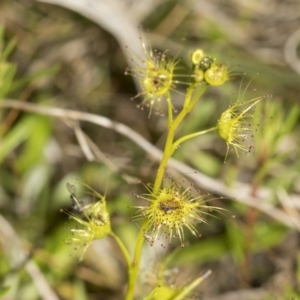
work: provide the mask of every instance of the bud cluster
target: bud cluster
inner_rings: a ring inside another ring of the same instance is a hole
[[[202,49],[197,49],[193,51],[190,58],[193,65],[193,76],[195,83],[199,83],[204,81],[210,85],[217,86],[221,85],[226,82],[229,78],[227,67],[225,64],[217,63],[215,59],[205,54]]]

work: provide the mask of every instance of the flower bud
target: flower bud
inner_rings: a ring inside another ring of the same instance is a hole
[[[81,215],[74,214],[73,212],[67,211],[67,213],[71,219],[75,220],[80,226],[70,230],[72,235],[72,236],[67,239],[66,243],[73,246],[75,250],[82,250],[82,257],[88,247],[92,241],[104,238],[111,232],[110,219],[109,214],[106,208],[106,202],[105,197],[101,195],[85,184],[89,189],[93,191],[93,195],[98,198],[98,201],[84,206],[77,199],[75,192],[75,187],[68,183],[67,186],[68,189],[71,194],[72,206]]]
[[[239,157],[238,152],[238,148],[246,153],[250,152],[253,146],[248,146],[244,143],[246,139],[248,134],[251,130],[251,125],[250,120],[253,116],[249,111],[264,98],[262,97],[258,97],[248,101],[244,103],[239,102],[239,101],[233,104],[226,110],[222,114],[218,121],[217,120],[216,130],[219,136],[226,142],[227,146],[227,150],[225,158],[225,162],[227,157],[230,146],[234,148],[237,156]]]
[[[223,64],[212,63],[210,67],[206,70],[204,75],[205,81],[209,84],[213,86],[218,86],[223,84],[229,79],[227,67]]]
[[[204,74],[203,70],[199,69],[195,69],[193,73],[193,75],[194,73],[193,78],[196,83],[199,83],[203,81],[204,79]]]
[[[199,65],[199,63],[200,63],[202,59],[205,55],[204,51],[201,49],[197,49],[193,51],[190,56],[190,59],[193,65]]]

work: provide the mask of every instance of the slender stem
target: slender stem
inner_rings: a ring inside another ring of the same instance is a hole
[[[207,133],[216,129],[216,127],[215,127],[205,130],[190,134],[187,135],[180,138],[176,141],[173,143],[172,152],[173,153],[179,145],[183,142],[187,140],[203,134]]]
[[[153,195],[157,195],[162,182],[165,171],[166,166],[170,157],[171,157],[173,150],[173,143],[176,130],[184,118],[189,113],[196,103],[201,95],[203,94],[207,87],[207,84],[203,84],[196,94],[192,97],[193,91],[194,93],[196,86],[192,85],[188,88],[183,108],[173,122],[171,127],[169,129],[163,156],[158,169],[153,189]]]
[[[126,297],[125,300],[132,300],[134,296],[134,291],[138,273],[139,269],[140,262],[142,250],[142,248],[144,240],[144,234],[146,229],[148,225],[148,221],[149,220],[145,219],[141,228],[138,235],[135,250],[134,257],[132,262],[129,266],[128,275],[129,273],[129,279]]]
[[[194,93],[195,87],[196,86],[192,85],[187,89],[187,92],[185,98],[183,107],[189,106],[188,105],[190,102],[193,91]]]
[[[197,86],[193,85],[188,88],[184,103],[184,107],[178,115],[173,122],[170,122],[170,107],[172,114],[171,100],[168,106],[168,122],[169,128],[163,155],[162,159],[159,166],[155,180],[153,189],[152,193],[154,197],[158,194],[163,178],[168,161],[172,155],[173,145],[174,138],[176,130],[184,118],[191,110],[196,103],[199,98],[204,92],[208,85],[204,83],[192,98],[192,96]],[[140,262],[141,258],[142,248],[144,240],[144,235],[146,231],[148,224],[147,218],[143,223],[138,235],[135,249],[134,258],[128,273],[129,273],[129,280],[127,293],[126,300],[132,300],[134,295],[134,290],[137,279]]]
[[[168,113],[168,128],[170,128],[173,122],[173,108],[171,100],[171,95],[169,94],[167,99]]]
[[[115,240],[119,246],[125,258],[127,265],[128,269],[130,269],[131,261],[131,259],[126,247],[125,246],[119,237],[112,232],[110,232],[110,234]]]

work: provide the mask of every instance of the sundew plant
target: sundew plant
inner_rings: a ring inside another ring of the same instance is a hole
[[[219,88],[231,79],[232,75],[227,64],[218,60],[202,49],[196,49],[189,55],[189,69],[184,71],[178,59],[170,57],[167,50],[163,51],[156,50],[145,44],[141,37],[141,45],[144,55],[142,58],[126,48],[131,60],[131,66],[126,69],[124,76],[132,76],[140,86],[140,92],[131,99],[139,102],[138,106],[148,111],[148,122],[153,122],[153,115],[158,112],[165,117],[167,131],[161,158],[159,162],[152,182],[142,183],[143,192],[131,195],[136,203],[130,206],[132,213],[129,220],[139,227],[132,254],[125,243],[114,231],[113,221],[108,206],[109,200],[106,194],[100,194],[85,183],[80,184],[87,188],[91,201],[87,204],[77,193],[75,185],[72,181],[66,185],[71,204],[68,209],[61,209],[69,219],[66,238],[62,239],[69,247],[68,251],[78,254],[78,259],[82,260],[92,242],[110,237],[114,239],[124,257],[126,264],[128,281],[125,300],[133,300],[137,294],[137,286],[140,273],[144,244],[154,247],[166,247],[173,245],[179,249],[188,246],[188,234],[197,238],[201,236],[202,227],[208,225],[211,219],[230,215],[226,208],[211,205],[213,198],[207,194],[195,193],[193,188],[174,179],[167,168],[171,158],[184,142],[212,132],[224,142],[224,164],[230,155],[240,158],[242,154],[249,154],[254,148],[252,135],[260,128],[253,121],[255,107],[268,95],[247,99],[241,83],[240,91],[230,99],[223,99],[227,102],[224,110],[215,121],[214,126],[181,135],[180,129],[196,106],[201,109],[201,100],[208,88]],[[149,293],[143,294],[144,299],[155,299],[173,300],[188,299],[193,292],[214,270],[208,270],[188,283],[181,286],[171,285],[165,277],[167,262],[162,262],[159,267],[155,283]],[[6,100],[0,104],[7,107],[27,110],[31,112],[53,116],[75,121],[81,120],[86,121],[95,120],[96,115],[68,110],[40,106],[32,104]],[[14,82],[15,66],[7,62],[7,58],[13,48],[14,42],[5,47],[0,43],[0,85],[2,86],[0,98],[5,98]],[[21,126],[21,134],[17,133],[17,138],[28,136],[36,139],[31,141],[32,150],[39,146],[43,134],[47,134],[48,130],[39,127],[40,119],[27,118],[26,126]],[[13,144],[9,138],[4,141],[2,151],[18,146],[19,141]],[[181,98],[180,105],[174,103],[174,95]],[[18,266],[26,260],[26,256],[22,254]],[[82,139],[82,133],[77,130],[78,140]],[[219,196],[217,201],[222,202],[223,197]],[[0,41],[3,33],[0,29]],[[7,129],[1,127],[2,133]],[[245,90],[249,89],[249,83]],[[37,130],[36,134],[31,133]]]
[[[66,242],[80,251],[82,257],[87,248],[93,240],[104,238],[109,235],[115,239],[124,255],[128,270],[128,283],[126,295],[127,300],[134,299],[136,286],[139,273],[142,253],[144,243],[148,243],[152,246],[157,243],[163,247],[179,241],[181,247],[185,247],[185,233],[188,231],[197,238],[201,233],[201,227],[208,223],[210,218],[220,214],[227,214],[225,209],[209,205],[206,195],[194,196],[190,187],[185,188],[170,176],[166,181],[168,162],[176,150],[186,141],[214,131],[224,142],[227,148],[224,154],[225,163],[228,155],[235,155],[239,157],[241,153],[249,153],[253,148],[253,144],[247,142],[253,134],[252,126],[253,108],[266,96],[259,96],[253,99],[244,100],[240,92],[236,99],[228,101],[228,107],[219,117],[214,127],[191,133],[182,136],[178,135],[178,128],[185,120],[196,105],[200,103],[205,91],[211,87],[219,87],[226,83],[231,77],[227,64],[219,61],[201,49],[194,50],[190,56],[190,70],[185,73],[178,74],[178,60],[169,57],[167,51],[162,52],[148,48],[142,40],[144,57],[140,57],[129,51],[132,59],[132,67],[127,68],[125,74],[137,78],[140,84],[141,91],[134,99],[141,101],[140,106],[149,109],[149,122],[151,122],[151,115],[156,111],[166,110],[167,118],[167,134],[163,151],[163,155],[157,169],[155,177],[152,183],[145,185],[145,193],[135,197],[146,202],[144,206],[138,205],[134,207],[136,211],[131,220],[139,224],[140,228],[136,241],[133,258],[117,235],[113,233],[110,223],[110,217],[106,207],[106,197],[94,192],[95,202],[86,206],[82,205],[76,197],[74,187],[68,183],[73,208],[77,213],[71,211],[67,212],[70,217],[78,223],[78,227],[71,229],[71,235]],[[161,278],[153,290],[145,299],[184,299],[212,272],[208,270],[204,274],[186,286],[179,288],[172,288]],[[181,83],[185,85],[186,91],[182,98],[182,107],[175,111],[172,97]]]
[[[1,0],[0,5],[0,300],[88,300],[138,300],[221,299],[300,300],[300,104],[300,58],[299,1],[225,1],[214,1],[52,0]]]

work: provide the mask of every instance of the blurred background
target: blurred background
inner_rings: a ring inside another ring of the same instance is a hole
[[[1,0],[0,5],[0,24],[3,28],[1,36],[0,85],[0,293],[4,299],[109,299],[123,299],[126,288],[126,271],[124,259],[115,242],[108,237],[92,245],[80,263],[74,249],[64,243],[73,224],[61,210],[72,207],[65,182],[76,184],[80,198],[86,194],[76,179],[81,180],[106,195],[113,228],[132,253],[139,225],[129,221],[135,210],[129,207],[146,204],[133,195],[146,193],[142,183],[153,182],[158,161],[147,141],[158,149],[162,149],[166,132],[166,119],[163,113],[154,113],[148,119],[148,109],[141,110],[137,106],[142,99],[129,100],[138,93],[140,88],[134,78],[124,75],[126,67],[131,65],[132,51],[142,58],[141,34],[147,45],[181,59],[178,72],[189,74],[191,70],[189,56],[192,50],[199,48],[229,65],[234,77],[220,88],[210,88],[180,130],[180,135],[215,126],[220,115],[237,97],[240,90],[248,100],[259,95],[272,94],[272,98],[266,100],[255,110],[254,149],[249,155],[241,155],[239,160],[232,150],[224,166],[226,146],[214,132],[186,142],[173,156],[184,164],[171,166],[167,173],[180,182],[193,185],[203,193],[211,192],[217,199],[212,204],[226,208],[234,217],[207,218],[209,225],[198,225],[201,238],[186,235],[186,247],[178,252],[169,265],[168,281],[179,288],[211,268],[213,274],[191,295],[190,299],[239,300],[300,299],[300,163],[299,159],[300,29],[300,1],[256,1],[232,0],[226,1],[102,0]],[[169,249],[145,246],[144,261],[141,268],[137,299],[143,299],[155,284],[155,276],[160,263],[180,244],[175,240]],[[122,134],[114,128],[57,116],[51,109],[35,110],[38,104],[50,108],[70,109],[102,116],[127,126]],[[175,93],[174,106],[180,108],[182,95]],[[21,100],[22,110],[12,106],[12,100]],[[145,139],[136,141],[128,127]]]

